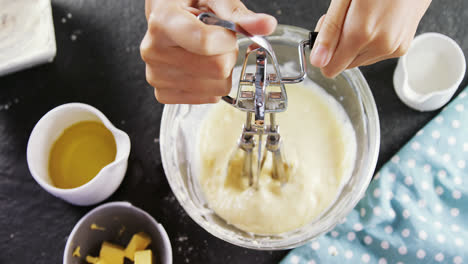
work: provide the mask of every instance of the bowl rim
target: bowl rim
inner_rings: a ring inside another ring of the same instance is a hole
[[[78,231],[79,227],[89,218],[101,210],[106,209],[112,207],[116,207],[125,208],[131,210],[136,211],[140,213],[146,217],[156,229],[161,236],[163,243],[164,250],[168,258],[165,264],[170,264],[173,262],[172,255],[172,249],[170,241],[166,231],[163,226],[152,217],[152,216],[142,209],[133,205],[129,202],[123,201],[119,201],[115,202],[109,202],[98,206],[87,213],[82,217],[80,219],[74,226],[68,237],[64,250],[63,257],[63,264],[71,264],[67,258],[67,252],[70,252],[72,245],[73,239]]]

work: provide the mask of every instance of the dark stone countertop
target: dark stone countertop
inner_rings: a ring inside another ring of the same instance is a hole
[[[108,201],[127,200],[147,211],[165,226],[171,239],[175,263],[271,263],[280,261],[287,251],[264,252],[245,249],[231,245],[209,234],[191,220],[175,200],[165,177],[161,162],[158,144],[154,141],[158,136],[163,106],[155,101],[152,88],[145,82],[144,65],[139,56],[139,44],[146,29],[144,14],[144,1],[116,0],[52,0],[57,44],[57,56],[54,62],[0,78],[0,106],[9,105],[8,109],[0,107],[0,253],[0,263],[60,263],[67,237],[74,225],[91,207],[79,207],[70,205],[48,194],[31,178],[26,161],[26,147],[29,135],[36,122],[49,110],[59,105],[70,102],[81,102],[90,104],[101,110],[115,125],[128,133],[132,142],[132,147],[127,174],[122,185]],[[382,139],[378,168],[387,160],[428,121],[438,112],[421,113],[411,110],[401,103],[393,91],[392,76],[397,60],[388,60],[362,69],[374,94],[380,115]],[[447,1],[434,1],[421,23],[418,32],[434,31],[444,33],[457,41],[468,55],[468,0],[451,0]],[[318,18],[326,11],[329,1],[310,0],[288,1],[248,0],[245,4],[254,11],[269,13],[277,17],[280,23],[313,29]],[[466,77],[461,86],[468,85]],[[71,34],[76,35],[76,40],[72,41]],[[67,18],[68,13],[72,14],[72,18]]]

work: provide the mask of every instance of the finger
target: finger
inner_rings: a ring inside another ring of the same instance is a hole
[[[160,103],[165,104],[198,104],[215,103],[219,102],[220,98],[219,96],[202,96],[198,94],[189,92],[179,91],[163,90],[155,89],[154,93],[156,98]]]
[[[328,77],[334,77],[346,69],[354,62],[357,57],[361,56],[365,56],[367,59],[373,58],[389,54],[383,50],[382,40],[386,40],[388,35],[394,35],[384,31],[383,33],[373,29],[375,27],[369,26],[374,24],[372,19],[362,17],[362,11],[369,7],[365,5],[362,1],[353,1],[348,8],[346,17],[344,21],[340,38],[335,51],[328,65],[322,68],[322,73]]]
[[[314,30],[315,32],[319,32],[321,28],[326,15],[322,15],[320,19],[318,21],[316,26]]]
[[[237,46],[235,34],[228,30],[218,27],[207,25],[197,19],[197,17],[178,5],[172,5],[166,8],[170,9],[165,15],[155,16],[151,14],[149,24],[154,26],[152,27],[156,29],[155,31],[161,30],[174,42],[174,46],[179,46],[191,52],[202,55],[217,55],[236,50]]]
[[[229,94],[232,84],[231,78],[230,77],[224,80],[213,80],[200,78],[186,75],[173,68],[168,69],[158,65],[159,66],[146,66],[146,73],[147,81],[150,85],[159,90],[169,90],[189,92],[197,93],[201,96],[223,96]]]
[[[379,56],[378,58],[374,57],[370,54],[368,50],[364,50],[348,65],[347,69],[366,65],[365,64],[365,63],[373,61],[377,61],[384,58],[384,56]]]
[[[344,70],[361,54],[365,52],[371,56],[376,53],[368,52],[367,48],[370,41],[368,36],[362,32],[362,21],[357,21],[351,10],[354,7],[350,7],[348,16],[345,20],[339,42],[333,55],[329,63],[321,70],[323,75],[330,78],[334,77]]]
[[[197,16],[204,12],[208,12],[211,10],[202,10],[205,8],[197,8],[190,6],[184,6],[183,8],[194,15]]]
[[[346,69],[349,69],[362,66],[367,66],[383,60],[389,59],[391,57],[385,56],[378,56],[380,57],[369,56],[365,54],[360,54],[348,65]]]
[[[402,43],[392,54],[388,55],[378,56],[379,57],[372,56],[372,52],[365,52],[356,57],[354,61],[346,68],[352,68],[362,66],[366,66],[374,64],[380,61],[403,56],[408,51],[411,41],[411,40]]]
[[[355,62],[354,60],[348,67],[348,69],[355,68],[355,67],[368,66],[374,64],[378,62],[392,58],[393,57],[385,56],[381,56],[383,57],[374,58],[368,59],[370,60],[365,60],[362,58],[357,57]]]
[[[195,93],[203,97],[206,96],[224,96],[229,94],[231,89],[231,78],[224,80],[213,80],[194,78],[184,81],[175,81],[173,80],[163,81],[160,83],[166,85],[164,89],[177,90],[186,92]]]
[[[354,57],[350,56],[351,60],[346,62],[347,66],[344,68],[348,69],[357,67],[361,66],[365,66],[376,63],[376,62],[396,57],[402,56],[398,54],[401,52],[400,49],[395,49],[389,53],[390,52],[382,53],[380,48],[375,49],[376,45],[369,44],[356,55]],[[342,66],[340,71],[344,70]]]
[[[310,60],[311,64],[317,67],[321,68],[327,65],[330,61],[334,53],[339,41],[347,11],[350,4],[351,0],[332,0],[329,8],[325,17],[316,41],[314,45],[313,49],[311,53]]]
[[[348,67],[359,55],[363,46],[360,42],[353,41],[351,38],[346,41],[340,41],[340,42],[329,64],[321,69],[323,75],[329,78],[333,78],[335,77],[344,70],[348,68]]]
[[[243,28],[250,33],[254,35],[268,35],[272,33],[276,27],[277,23],[276,19],[272,16],[265,14],[257,14],[247,9],[243,3],[239,0],[204,0],[206,1],[201,1],[203,5],[205,5],[211,9],[215,13],[220,17],[238,24]]]
[[[168,39],[162,31],[152,27],[152,31],[150,34],[149,30],[146,32],[140,45],[140,55],[144,62],[150,62],[156,60],[161,57],[165,57],[159,52],[163,47],[167,47],[174,44],[171,40]],[[170,57],[172,54],[164,54]]]
[[[408,50],[414,37],[415,30],[409,29],[410,34],[401,33],[398,35],[406,36],[404,40],[399,42],[396,48],[391,48],[391,52],[381,53],[381,49],[382,48],[378,47],[383,45],[378,43],[373,44],[367,46],[366,49],[361,52],[347,68],[352,68],[360,66],[365,66],[373,64],[380,61],[392,58],[400,57],[404,55]]]
[[[145,0],[145,14],[147,21],[149,18],[149,16],[152,10],[153,0]]]
[[[231,74],[237,58],[237,49],[236,51],[218,55],[207,56],[195,54],[187,51],[179,47],[174,47],[144,46],[142,44],[142,56],[145,62],[152,65],[163,64],[169,68],[176,68],[185,73],[192,76],[197,76],[201,78],[205,78],[219,80],[228,78]]]

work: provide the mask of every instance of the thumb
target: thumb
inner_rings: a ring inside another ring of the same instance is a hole
[[[319,21],[320,30],[311,53],[310,58],[311,64],[317,67],[323,68],[329,63],[338,44],[346,16],[351,0],[332,0],[328,10],[325,16],[321,18],[322,22]]]
[[[314,30],[316,32],[320,32],[321,27],[326,16],[327,15],[322,15],[322,16],[318,21]]]
[[[239,25],[251,34],[254,35],[269,35],[275,30],[277,23],[276,19],[272,16],[265,14],[255,13],[246,8],[244,4],[239,0],[219,0],[217,1],[209,1],[209,8],[217,15],[222,19],[229,20]]]

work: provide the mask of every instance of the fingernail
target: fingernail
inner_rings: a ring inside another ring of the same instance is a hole
[[[328,62],[328,49],[323,45],[322,44],[318,44],[313,51],[310,61],[312,65],[313,65],[320,68],[326,66],[326,65]]]

